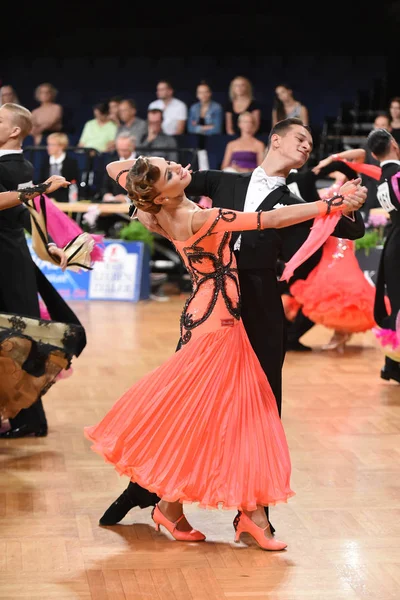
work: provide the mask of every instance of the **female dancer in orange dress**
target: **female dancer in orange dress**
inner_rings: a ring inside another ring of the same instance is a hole
[[[94,443],[92,447],[119,471],[162,498],[151,513],[157,529],[162,524],[178,540],[199,541],[206,539],[202,533],[192,529],[183,514],[183,503],[194,502],[205,508],[238,509],[234,523],[237,541],[243,531],[250,533],[262,548],[268,550],[283,550],[287,545],[271,537],[264,506],[287,501],[294,493],[290,487],[291,464],[286,438],[269,383],[251,346],[240,317],[240,295],[235,258],[229,244],[232,231],[284,227],[346,208],[347,200],[342,195],[338,205],[325,201],[289,206],[269,212],[243,213],[215,208],[203,210],[185,196],[184,190],[191,180],[190,170],[159,157],[139,157],[130,169],[124,185],[136,207],[156,215],[158,224],[173,243],[192,278],[192,294],[186,302],[181,318],[181,348],[162,365],[135,383],[117,402],[97,425],[85,428],[85,436]],[[342,193],[347,193],[350,187],[343,186]]]
[[[359,333],[369,331],[376,325],[373,313],[375,294],[375,287],[366,279],[355,255],[355,242],[350,240],[331,236],[325,242],[321,259],[305,280],[298,279],[290,287],[290,292],[294,301],[302,310],[303,314],[315,323],[334,330],[331,340],[326,344],[322,346],[323,350],[335,349],[342,354],[345,345],[354,333]],[[340,172],[335,183],[328,188],[318,190],[322,199],[329,197],[336,193],[344,183],[346,179]]]

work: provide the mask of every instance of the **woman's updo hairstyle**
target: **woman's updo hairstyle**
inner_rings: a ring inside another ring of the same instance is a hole
[[[161,173],[159,168],[151,163],[147,157],[139,156],[128,173],[126,181],[126,188],[129,197],[135,207],[145,212],[155,214],[159,212],[161,208],[161,204],[156,204],[152,201],[161,193],[155,189],[155,184],[160,178]]]

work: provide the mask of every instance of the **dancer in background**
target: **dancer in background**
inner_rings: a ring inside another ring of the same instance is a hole
[[[396,381],[400,384],[400,363],[393,351],[398,351],[399,338],[396,329],[396,320],[400,312],[400,278],[399,274],[400,254],[400,147],[392,135],[384,129],[377,129],[369,133],[367,141],[368,147],[380,164],[382,174],[378,184],[378,197],[381,207],[389,214],[391,225],[385,241],[380,260],[376,288],[374,315],[379,328],[377,336],[386,355],[385,362],[380,374],[383,379]],[[390,305],[389,311],[384,296],[387,295]]]
[[[39,293],[53,320],[60,322],[81,325],[79,319],[35,264],[30,253],[26,239],[25,230],[31,233],[31,216],[26,206],[16,206],[0,212],[0,312],[11,313],[26,317],[40,318]],[[27,109],[17,104],[5,103],[0,109],[0,191],[14,190],[32,185],[34,168],[32,164],[23,157],[22,142],[32,130],[32,113]],[[0,433],[0,438],[16,438],[32,435],[39,437],[46,436],[48,431],[47,421],[42,402],[40,398],[29,407],[20,411],[15,418],[9,419],[10,429]],[[50,243],[56,241],[49,238]]]
[[[7,313],[0,314],[0,419],[5,420],[15,419],[21,410],[27,410],[38,401],[59,378],[63,378],[70,369],[73,355],[79,356],[85,345],[86,341],[84,329],[78,324],[50,321],[45,325],[42,319]],[[52,193],[61,188],[69,186],[69,182],[60,176],[52,176],[45,182],[36,186],[19,190],[0,193],[0,211],[28,202],[45,191]],[[63,271],[74,258],[54,245],[49,245],[46,250],[53,260],[57,259]]]
[[[305,280],[318,265],[324,249],[320,248],[294,272],[289,282],[279,281],[286,320],[287,340],[286,347],[287,351],[303,352],[313,350],[310,346],[303,344],[300,340],[315,324],[313,320],[305,315],[300,304],[290,292],[290,287],[296,280]],[[286,179],[290,192],[305,201],[313,201],[320,199],[322,190],[317,187],[318,180],[328,177],[336,177],[335,182],[328,189],[327,194],[336,194],[341,185],[347,180],[358,178],[358,173],[347,164],[341,161],[331,161],[317,173],[312,169],[304,167],[300,170],[292,169]],[[284,265],[279,261],[280,268],[283,269]]]
[[[373,314],[375,287],[366,279],[355,255],[355,243],[351,240],[330,236],[323,246],[321,258],[318,263],[310,272],[306,278],[294,277],[288,284],[291,296],[307,320],[313,324],[319,324],[334,331],[330,341],[322,346],[323,351],[336,349],[339,353],[343,353],[345,345],[350,339],[353,333],[365,332],[372,329],[376,325]],[[344,173],[337,172],[337,176],[334,183],[327,188],[322,188],[318,192],[320,198],[325,199],[336,194],[347,179]],[[335,163],[331,164],[330,169],[335,169]],[[345,173],[350,169],[344,168]]]

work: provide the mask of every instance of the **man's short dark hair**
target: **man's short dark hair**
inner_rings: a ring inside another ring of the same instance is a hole
[[[287,118],[277,122],[271,130],[269,135],[267,144],[267,148],[269,148],[271,143],[271,139],[274,134],[284,135],[287,131],[291,127],[295,125],[299,125],[303,127],[312,134],[311,129],[308,125],[304,124],[302,120],[298,118],[293,117],[291,118]]]
[[[385,129],[381,128],[377,128],[370,132],[367,138],[367,146],[370,151],[379,159],[385,156],[389,152],[391,143],[394,139],[392,135]]]
[[[158,114],[162,117],[160,118],[163,119],[163,111],[161,109],[155,108],[150,108],[152,109],[148,109],[147,114]]]

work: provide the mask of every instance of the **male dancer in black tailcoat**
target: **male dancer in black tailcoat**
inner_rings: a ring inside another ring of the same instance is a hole
[[[31,231],[30,213],[26,207],[22,205],[0,211],[0,312],[11,313],[29,317],[41,317],[38,296],[39,292],[53,320],[81,325],[76,316],[35,264],[32,258],[26,241],[25,230]],[[34,172],[33,165],[23,157],[22,142],[32,130],[32,118],[29,110],[19,105],[7,103],[0,107],[0,191],[15,190],[32,185]],[[22,410],[10,421],[10,429],[0,433],[0,438],[18,438],[30,435],[42,437],[47,435],[48,429],[46,417],[41,398],[30,407]]]
[[[399,146],[391,134],[386,129],[375,129],[368,135],[367,144],[374,156],[380,163],[382,170],[381,178],[378,183],[377,195],[381,206],[389,215],[391,223],[382,252],[378,271],[374,309],[374,317],[378,325],[382,328],[396,330],[396,319],[400,310],[400,170],[400,150]],[[384,365],[379,376],[386,380],[392,380],[400,383],[400,363],[386,356]],[[385,302],[385,294],[390,302],[391,311],[389,315]]]

